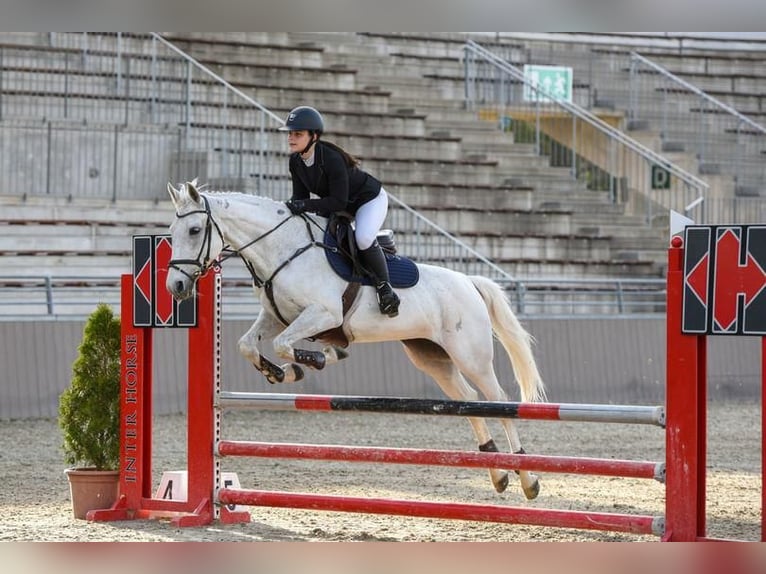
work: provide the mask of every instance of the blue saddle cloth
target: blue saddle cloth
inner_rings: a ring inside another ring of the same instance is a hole
[[[391,285],[395,288],[406,288],[414,286],[419,281],[419,271],[415,263],[411,260],[401,256],[389,253],[383,250],[386,259],[389,272]],[[365,285],[373,285],[373,281],[370,277],[355,275],[351,262],[343,253],[329,249],[324,249],[331,268],[343,279],[350,282],[359,282]],[[324,243],[331,247],[337,247],[336,238],[326,230],[324,236]]]

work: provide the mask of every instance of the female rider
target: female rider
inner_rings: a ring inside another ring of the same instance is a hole
[[[391,286],[385,257],[376,237],[387,214],[388,206],[387,192],[382,188],[381,182],[368,173],[359,168],[359,162],[339,146],[320,139],[324,129],[323,118],[317,110],[308,106],[299,106],[289,112],[285,125],[280,130],[288,132],[288,143],[290,151],[289,166],[293,187],[292,198],[285,203],[291,212],[297,214],[308,211],[327,216],[334,213],[343,212],[351,215],[355,222],[355,236],[362,264],[374,276],[380,312],[390,317],[397,317],[400,300]]]

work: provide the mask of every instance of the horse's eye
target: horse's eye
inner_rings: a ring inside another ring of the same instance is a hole
[[[202,228],[198,227],[194,226],[196,227],[191,227],[189,230],[189,234],[192,236],[194,236],[200,233],[201,229]]]

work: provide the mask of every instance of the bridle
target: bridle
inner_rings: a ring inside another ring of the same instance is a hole
[[[204,236],[200,249],[195,259],[171,259],[168,263],[169,268],[175,269],[187,277],[194,282],[214,265],[218,265],[218,261],[210,257],[212,245],[212,228],[215,227],[217,233],[225,247],[225,242],[221,231],[211,214],[209,202],[205,195],[200,195],[204,201],[204,209],[198,209],[182,214],[176,213],[176,218],[181,219],[194,214],[203,213],[207,216],[206,220]],[[190,274],[178,265],[192,265],[196,267],[196,270]]]

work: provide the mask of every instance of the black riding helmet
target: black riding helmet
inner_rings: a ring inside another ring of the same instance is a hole
[[[288,115],[284,126],[279,128],[280,131],[298,131],[305,130],[320,135],[324,132],[324,124],[322,116],[315,108],[307,106],[299,106],[290,111]]]

